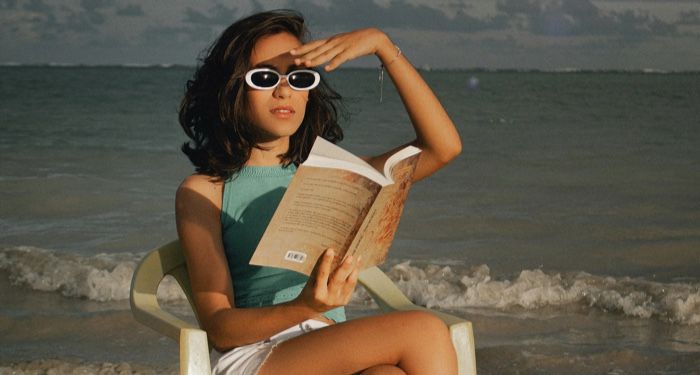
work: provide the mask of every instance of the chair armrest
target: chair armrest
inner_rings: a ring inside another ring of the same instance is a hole
[[[177,242],[173,242],[161,248],[148,254],[141,262],[135,271],[132,281],[130,297],[131,310],[135,319],[141,323],[166,336],[171,338],[179,343],[180,359],[180,373],[188,375],[202,375],[211,373],[210,352],[206,332],[170,313],[161,308],[157,299],[157,289],[164,274],[168,273],[178,276],[187,271],[178,265],[182,262],[176,256],[176,246],[179,246]],[[169,251],[175,254],[166,254],[165,251]]]
[[[453,315],[416,305],[410,301],[386,274],[377,267],[370,267],[360,272],[359,281],[373,298],[383,311],[404,311],[419,310],[431,312],[441,319],[449,328],[450,335],[458,358],[459,375],[476,375],[475,345],[473,333],[472,323],[466,320]]]
[[[210,354],[206,332],[160,308],[154,295],[132,293],[131,304],[132,312],[136,320],[162,334],[179,342],[180,373],[184,375],[202,375],[211,373]]]
[[[154,295],[143,294],[139,293],[132,293],[131,300],[131,308],[134,318],[141,323],[156,331],[177,341],[180,339],[180,331],[183,329],[197,329],[199,328],[191,324],[162,309],[159,305]]]
[[[183,375],[210,375],[211,371],[210,352],[206,332],[200,329],[183,328],[180,332],[180,338],[179,342],[180,350],[180,373]]]
[[[180,329],[185,328],[199,328],[163,310],[160,306],[157,299],[157,291],[160,283],[167,271],[171,270],[173,266],[168,264],[164,264],[166,260],[161,255],[158,251],[154,251],[145,256],[136,269],[132,281],[130,291],[130,302],[132,313],[135,319],[141,323],[177,341],[180,339]]]

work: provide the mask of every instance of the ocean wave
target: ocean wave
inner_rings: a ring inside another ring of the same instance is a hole
[[[492,280],[488,266],[482,265],[458,272],[449,267],[430,265],[423,267],[412,266],[409,261],[393,266],[387,273],[408,296],[416,303],[430,307],[448,308],[477,307],[501,309],[520,308],[530,310],[551,306],[561,306],[580,303],[607,312],[617,312],[628,316],[642,318],[654,318],[671,323],[682,324],[700,324],[700,283],[663,283],[628,277],[618,278],[592,275],[584,272],[558,273],[547,273],[541,270],[525,270],[512,280]]]
[[[503,310],[522,309],[528,310],[577,304],[639,318],[653,318],[676,324],[700,324],[700,283],[662,283],[636,278],[622,277],[618,278],[594,275],[583,272],[559,273],[548,273],[541,270],[525,270],[511,280],[493,280],[487,265],[464,268],[459,266],[415,265],[407,261],[387,268],[386,273],[411,300],[423,306],[450,309],[477,307]],[[67,297],[85,298],[96,301],[112,301],[128,299],[132,275],[143,254],[125,253],[84,256],[25,246],[0,249],[0,270],[8,272],[11,283],[36,290],[58,292]],[[166,279],[158,289],[159,300],[170,301],[185,299],[184,295],[174,280]],[[358,288],[352,303],[360,303],[368,298],[366,292]]]
[[[58,292],[67,297],[85,298],[90,300],[102,302],[123,300],[128,299],[133,273],[139,261],[144,254],[123,253],[117,254],[99,254],[92,256],[83,256],[27,246],[19,246],[10,248],[0,249],[0,269],[8,273],[10,281],[15,285],[28,287],[34,290],[52,292]],[[158,292],[159,299],[166,301],[184,299],[184,295],[176,282],[168,277],[160,286]]]

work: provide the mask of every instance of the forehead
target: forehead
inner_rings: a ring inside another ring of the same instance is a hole
[[[301,45],[300,40],[293,35],[288,33],[279,33],[262,37],[256,42],[251,55],[251,65],[253,66],[265,64],[277,67],[286,67],[294,64],[294,59],[289,53],[290,50]]]

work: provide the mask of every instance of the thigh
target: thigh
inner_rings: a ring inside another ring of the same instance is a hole
[[[452,351],[445,325],[431,314],[422,312],[399,312],[357,319],[319,329],[283,342],[274,348],[260,369],[259,375],[284,373],[295,374],[321,373],[326,374],[350,374],[381,365],[398,365],[409,355],[424,352],[429,356],[446,348],[433,348],[429,351],[424,350],[426,335],[441,335],[440,340],[448,339],[448,350]],[[431,360],[429,358],[416,358],[417,361]]]

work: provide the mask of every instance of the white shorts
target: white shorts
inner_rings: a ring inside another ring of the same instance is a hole
[[[255,375],[276,345],[284,341],[314,330],[328,326],[328,324],[318,320],[310,319],[278,333],[272,336],[268,339],[244,346],[238,347],[224,353],[213,351],[212,358],[212,375]]]

